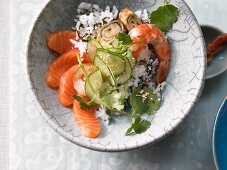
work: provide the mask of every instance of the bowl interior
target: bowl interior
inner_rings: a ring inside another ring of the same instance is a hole
[[[205,51],[203,37],[199,26],[194,16],[183,0],[169,1],[179,8],[179,17],[177,23],[174,24],[172,29],[167,34],[168,39],[171,47],[171,59],[169,73],[166,82],[167,84],[163,93],[163,101],[160,110],[153,116],[147,116],[152,122],[151,128],[145,133],[138,135],[124,136],[125,131],[129,126],[130,121],[125,117],[115,118],[114,122],[108,126],[103,124],[101,134],[97,139],[90,139],[82,136],[76,126],[70,109],[62,107],[59,103],[56,91],[47,87],[44,80],[45,75],[48,65],[55,57],[47,48],[45,42],[45,37],[51,32],[63,29],[70,29],[75,24],[74,21],[77,11],[77,7],[82,0],[51,0],[42,11],[35,23],[31,34],[28,47],[27,66],[28,76],[32,93],[32,99],[42,115],[51,127],[57,131],[61,135],[70,141],[81,146],[96,150],[105,151],[121,151],[133,149],[153,143],[161,139],[178,126],[181,121],[187,116],[191,108],[199,96],[204,83],[205,61]],[[94,2],[101,7],[116,5],[119,10],[125,7],[128,7],[134,10],[142,9],[146,9],[151,12],[159,7],[164,2],[161,0],[144,0],[140,1],[134,0],[117,0],[113,1],[101,0]],[[85,1],[93,4],[93,1]]]

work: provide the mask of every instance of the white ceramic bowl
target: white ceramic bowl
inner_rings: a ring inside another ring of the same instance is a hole
[[[206,65],[204,42],[200,28],[193,14],[184,1],[180,0],[170,0],[170,3],[178,7],[180,11],[178,21],[174,24],[172,29],[168,32],[167,36],[171,46],[171,58],[169,74],[166,80],[167,84],[163,93],[164,98],[160,110],[152,117],[148,117],[152,123],[151,128],[142,134],[138,135],[125,136],[124,133],[129,126],[129,119],[122,117],[116,118],[114,123],[109,126],[103,125],[101,135],[95,139],[90,139],[81,135],[79,130],[76,126],[70,109],[62,107],[59,103],[56,91],[47,87],[44,78],[48,65],[54,58],[53,54],[46,48],[45,39],[49,33],[62,29],[70,29],[74,24],[73,20],[76,14],[76,9],[81,0],[51,0],[44,8],[35,22],[30,37],[27,53],[27,68],[29,83],[33,94],[31,100],[34,102],[41,114],[49,125],[62,136],[68,140],[78,145],[95,150],[104,151],[124,151],[139,148],[157,142],[175,129],[189,113],[191,109],[200,96],[204,82],[204,78]],[[96,2],[100,7],[116,5],[120,10],[124,7],[129,7],[135,10],[145,8],[150,12],[158,8],[163,2],[163,0],[144,0],[140,1],[132,0],[117,0],[113,1],[97,0]],[[85,2],[94,2],[91,0]]]

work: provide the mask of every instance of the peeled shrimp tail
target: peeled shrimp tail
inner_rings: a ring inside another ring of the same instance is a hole
[[[115,37],[118,33],[123,32],[125,31],[124,26],[121,21],[117,20],[114,20],[109,23],[102,26],[98,31],[97,39],[101,44],[105,45],[112,44],[114,42],[115,38]]]
[[[156,71],[156,81],[157,83],[161,83],[164,82],[167,76],[169,68],[170,52],[170,47],[168,42],[166,38],[165,38],[162,44],[163,45],[158,46],[155,50],[157,55],[158,55],[159,60],[159,64]],[[160,48],[162,49],[159,49]]]
[[[135,27],[136,26],[142,23],[140,19],[135,15],[135,13],[127,8],[124,8],[119,14],[119,19],[124,25],[127,29],[129,31]]]
[[[137,58],[141,51],[147,47],[147,44],[152,44],[159,60],[159,64],[157,68],[156,75],[156,81],[157,83],[161,83],[165,80],[168,73],[169,64],[170,56],[170,47],[168,42],[163,33],[156,27],[150,24],[141,24],[133,28],[129,33],[130,36],[133,40],[133,42],[137,42],[141,41],[141,43],[138,43],[131,46],[131,49],[136,58]]]
[[[161,61],[158,66],[156,73],[156,82],[160,84],[160,83],[164,82],[167,76],[169,67],[169,62],[163,61]]]

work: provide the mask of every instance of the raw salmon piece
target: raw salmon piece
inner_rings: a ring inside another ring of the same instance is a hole
[[[45,79],[47,84],[50,88],[58,88],[60,84],[60,78],[68,69],[77,64],[78,64],[77,57],[80,54],[78,49],[72,49],[67,52],[61,55],[50,64],[47,71]],[[83,63],[89,62],[89,61],[87,58],[86,60],[87,54],[84,54],[83,59],[84,57]]]
[[[74,88],[73,82],[73,78],[76,71],[79,67],[79,65],[77,64],[73,66],[62,75],[60,81],[60,85],[58,91],[58,95],[59,101],[62,105],[66,107],[71,105],[72,103],[73,105],[73,100],[74,100],[72,96],[75,94],[77,94],[77,92]]]
[[[62,54],[73,48],[73,44],[70,41],[70,39],[72,39],[76,38],[76,33],[75,31],[67,30],[62,30],[60,31],[54,32],[49,34],[46,39],[46,43],[48,47],[49,48],[54,51],[60,54]]]
[[[87,137],[92,138],[96,138],[100,133],[101,129],[101,125],[95,114],[95,108],[90,109],[86,110],[82,110],[80,107],[80,103],[76,100],[74,100],[73,105],[73,115],[75,119],[75,121],[81,132],[81,133]]]
[[[84,53],[82,59],[81,57],[82,63],[92,63],[87,53]]]
[[[61,77],[60,81],[60,85],[58,91],[58,95],[60,103],[64,106],[71,106],[69,105],[73,104],[73,97],[71,97],[75,94],[86,96],[85,92],[84,91],[85,87],[84,88],[85,82],[85,77],[83,71],[79,66],[79,64],[76,64],[65,72]],[[84,64],[87,74],[88,74],[93,71],[94,67],[94,65],[90,64]],[[75,88],[75,83],[79,82],[77,81],[81,81],[82,82],[82,86],[78,87],[78,84],[76,87],[78,88]],[[84,92],[82,95],[81,92],[82,91]]]

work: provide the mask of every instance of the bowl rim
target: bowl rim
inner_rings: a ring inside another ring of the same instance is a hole
[[[104,147],[90,145],[84,144],[86,143],[75,141],[73,137],[69,135],[62,129],[58,126],[48,117],[46,113],[43,109],[41,105],[37,100],[33,102],[35,106],[43,118],[51,128],[64,138],[72,143],[85,148],[97,151],[106,152],[121,152],[138,149],[144,148],[149,146],[160,141],[168,136],[174,132],[183,122],[188,116],[192,109],[199,99],[202,93],[205,82],[206,68],[206,51],[204,38],[202,33],[201,28],[194,14],[187,4],[184,0],[180,0],[188,10],[194,21],[198,29],[199,35],[199,36],[202,40],[201,43],[202,52],[204,52],[200,55],[203,56],[204,67],[202,67],[203,71],[202,79],[200,81],[199,87],[196,94],[195,93],[196,98],[195,99],[191,104],[189,108],[185,113],[183,118],[178,122],[177,122],[175,126],[170,128],[169,130],[154,140],[147,142],[143,142],[142,144],[138,145],[133,145],[125,148],[111,149],[107,149]],[[32,91],[30,94],[32,99],[36,99],[36,96],[33,88],[32,83],[31,77],[29,73],[29,62],[28,64],[29,49],[31,41],[32,34],[34,30],[36,24],[39,19],[40,19],[41,15],[45,9],[50,4],[56,0],[48,0],[42,4],[39,10],[36,15],[32,18],[32,22],[29,26],[29,32],[26,37],[26,74],[28,86],[28,89]],[[174,0],[172,0],[176,2],[178,1]]]

